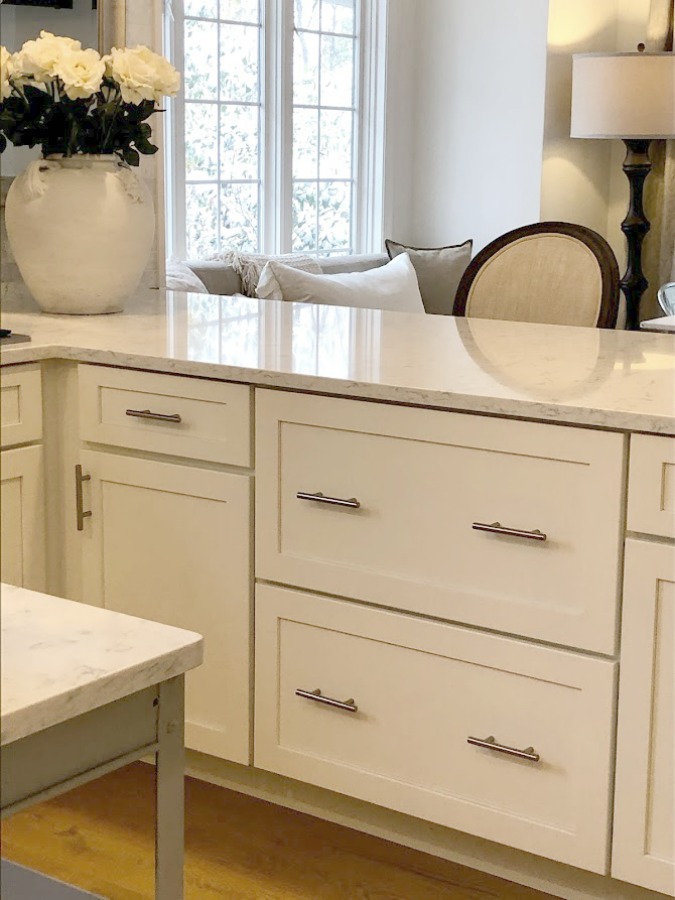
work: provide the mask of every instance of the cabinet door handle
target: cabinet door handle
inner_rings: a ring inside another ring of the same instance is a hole
[[[92,480],[89,474],[84,475],[82,471],[82,467],[79,463],[75,468],[76,502],[77,531],[84,531],[84,519],[92,516],[92,511],[88,510],[85,511],[83,507],[83,482]]]
[[[300,500],[306,500],[336,506],[344,507],[358,510],[361,506],[360,502],[355,498],[345,499],[329,497],[320,492],[314,493],[298,492],[296,496]]]
[[[490,524],[475,522],[472,525],[472,529],[478,531],[511,536],[518,537],[541,542],[547,541],[547,534],[543,533],[539,529],[531,530],[526,530],[502,526],[498,521]]]
[[[296,696],[310,700],[355,714],[359,710],[352,697],[345,701],[340,701],[329,697],[323,696],[320,689],[309,691],[298,688],[295,692]]]
[[[530,746],[523,750],[499,744],[493,736],[490,736],[485,739],[480,739],[473,737],[467,737],[467,743],[482,748],[512,756],[532,762],[540,762],[540,755]]]
[[[126,409],[126,415],[130,417],[139,418],[172,423],[179,424],[183,421],[179,414],[164,414],[153,412],[150,410],[140,410]]]

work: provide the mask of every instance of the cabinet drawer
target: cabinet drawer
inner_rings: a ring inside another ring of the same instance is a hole
[[[2,447],[6,447],[42,439],[42,397],[41,374],[39,366],[25,366],[18,368],[4,368],[1,373],[0,382],[0,415],[1,419],[0,438]]]
[[[675,439],[669,437],[638,435],[632,435],[631,440],[628,503],[628,530],[675,538]]]
[[[257,392],[257,573],[260,578],[555,643],[610,653],[614,652],[622,518],[624,439],[621,435],[557,426],[273,392]],[[493,533],[473,527],[496,523],[529,533],[521,536]],[[298,494],[320,494],[350,503],[345,506],[298,498]]]
[[[268,586],[258,586],[256,598],[256,667],[255,766],[595,872],[606,872],[607,856],[614,663],[417,618]],[[489,739],[540,757],[534,761],[468,743],[468,738]],[[354,712],[295,694],[318,690],[325,696],[357,708]]]
[[[247,467],[251,464],[251,391],[246,386],[201,380],[178,376],[85,365],[79,367],[80,417],[80,437],[86,441]]]

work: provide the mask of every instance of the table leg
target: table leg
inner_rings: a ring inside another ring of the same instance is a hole
[[[184,890],[184,676],[180,675],[163,683],[159,687],[158,749],[156,755],[156,823],[155,864],[155,900],[183,900]]]

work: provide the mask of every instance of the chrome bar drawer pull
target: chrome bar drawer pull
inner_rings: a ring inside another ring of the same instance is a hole
[[[182,417],[178,414],[162,414],[153,412],[149,410],[139,410],[127,409],[125,414],[129,417],[147,419],[178,424],[182,423]]]
[[[358,709],[354,702],[353,698],[343,701],[339,701],[322,695],[321,691],[317,689],[313,691],[308,691],[298,688],[295,692],[296,696],[310,700],[339,709],[352,713],[356,713]]]
[[[82,467],[79,463],[75,468],[76,502],[76,508],[77,530],[80,532],[84,530],[84,519],[93,516],[90,510],[85,511],[83,507],[83,482],[91,480],[91,474],[84,475],[82,471]]]
[[[329,505],[344,507],[354,509],[358,509],[362,506],[356,498],[345,499],[329,497],[320,492],[314,493],[298,492],[296,496],[300,500],[305,500],[312,501]]]
[[[543,542],[547,541],[547,534],[543,533],[538,529],[530,531],[502,526],[498,521],[490,524],[475,522],[472,525],[472,529],[478,531],[523,538],[536,541]]]
[[[485,739],[480,739],[473,737],[467,737],[467,743],[482,748],[512,756],[532,762],[540,762],[540,755],[530,746],[523,750],[499,744],[493,736],[490,736]]]

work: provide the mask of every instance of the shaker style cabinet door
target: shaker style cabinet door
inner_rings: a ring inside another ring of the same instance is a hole
[[[186,746],[242,765],[249,763],[249,681],[251,590],[250,572],[251,484],[250,477],[89,451],[82,453],[81,514],[82,538],[83,594],[87,601],[110,609],[198,632],[205,637],[205,662],[186,677]]]
[[[39,591],[45,590],[45,515],[43,467],[43,452],[40,446],[2,451],[0,463],[1,475],[0,500],[1,539],[2,552],[0,556],[0,580],[7,583]]]
[[[628,539],[626,557],[617,750],[616,787],[612,876],[675,897],[675,546]]]

